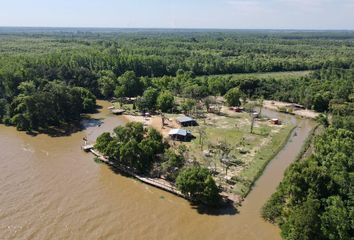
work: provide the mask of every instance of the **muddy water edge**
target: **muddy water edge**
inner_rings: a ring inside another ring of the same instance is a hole
[[[91,142],[104,131],[110,131],[119,124],[123,124],[123,118],[111,115],[107,109],[110,103],[99,101],[102,108],[99,113],[92,115],[92,119],[84,122],[85,130],[65,137],[50,137],[46,135],[31,136],[21,132],[17,132],[15,128],[0,125],[0,239],[268,239],[280,239],[279,231],[277,227],[262,220],[260,210],[264,203],[275,190],[282,178],[285,170],[296,157],[309,133],[315,124],[313,121],[282,114],[265,109],[264,114],[270,117],[277,117],[286,122],[296,123],[298,127],[294,131],[288,143],[269,164],[240,208],[238,214],[231,211],[204,213],[195,209],[185,200],[115,173],[105,165],[97,164],[92,160],[92,156],[81,151],[82,139],[86,136]]]

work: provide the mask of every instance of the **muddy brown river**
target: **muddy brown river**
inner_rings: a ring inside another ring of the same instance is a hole
[[[118,175],[104,165],[95,163],[92,156],[81,151],[82,140],[85,135],[92,141],[102,132],[111,130],[122,122],[119,117],[111,116],[106,109],[109,103],[100,102],[103,107],[101,112],[92,116],[98,120],[86,121],[86,130],[64,137],[50,137],[46,135],[30,136],[11,127],[0,126],[0,239],[168,239],[268,239],[280,239],[279,230],[276,226],[263,221],[260,215],[260,209],[267,199],[275,190],[282,178],[285,169],[294,159],[300,150],[303,142],[314,125],[312,121],[298,119],[292,116],[282,115],[267,110],[263,111],[271,117],[276,116],[286,121],[296,122],[298,126],[286,146],[268,166],[237,213],[231,210],[225,210],[221,212],[206,213],[193,208],[187,201],[129,178]],[[103,122],[102,127],[96,126],[100,118]]]

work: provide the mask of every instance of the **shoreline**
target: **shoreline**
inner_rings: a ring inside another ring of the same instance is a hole
[[[268,165],[289,142],[294,131],[298,126],[298,125],[292,127],[283,139],[281,143],[277,149],[274,152],[271,157],[268,158],[262,165],[259,171],[252,180],[252,182],[249,187],[245,194],[231,193],[225,192],[223,191],[219,193],[223,198],[227,198],[230,201],[236,206],[240,206],[250,192],[251,192],[256,181],[262,176],[264,171]],[[173,128],[178,127],[178,124],[174,121],[168,120],[164,122],[168,124],[162,127],[162,120],[160,115],[150,116],[148,117],[137,115],[124,114],[118,117],[125,123],[130,122],[138,122],[142,123],[146,126],[153,127],[162,134],[164,138],[168,138],[168,134],[169,130]],[[164,179],[153,179],[158,180],[166,181]],[[169,185],[174,185],[169,182]],[[131,175],[136,178],[136,177],[131,174],[128,175]],[[157,186],[156,187],[161,188]]]
[[[263,165],[262,164],[262,168],[259,173],[260,174],[257,174],[250,185],[249,190],[244,194],[243,198],[246,198],[252,190],[252,189],[254,185],[257,181],[263,174],[265,170],[272,160],[274,160],[277,156],[286,146],[291,140],[292,136],[295,131],[299,126],[298,125],[294,125],[288,133],[286,137],[282,143],[276,150],[268,160],[267,159]]]

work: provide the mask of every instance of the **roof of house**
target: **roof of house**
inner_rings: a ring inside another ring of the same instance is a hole
[[[176,120],[181,123],[185,122],[189,122],[196,121],[194,119],[186,116],[181,116],[180,118],[179,116]]]
[[[188,136],[186,135],[191,134],[191,132],[187,130],[181,129],[172,129],[171,131],[170,129],[169,135],[173,135]]]
[[[121,114],[125,112],[125,110],[121,109],[114,109],[113,108],[112,113],[117,114]]]

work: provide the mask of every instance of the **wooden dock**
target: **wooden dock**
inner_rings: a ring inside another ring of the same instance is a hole
[[[94,147],[93,143],[92,145],[85,145],[81,147],[83,151],[87,152],[91,151]]]
[[[179,191],[175,186],[164,180],[160,178],[151,178],[138,175],[129,170],[130,169],[123,168],[117,165],[112,162],[107,158],[93,148],[93,145],[86,145],[81,148],[86,152],[90,152],[94,155],[100,160],[106,164],[119,170],[119,171],[128,175],[135,178],[144,183],[160,189],[169,192],[185,199],[190,200],[190,198]],[[84,150],[87,149],[89,150]]]

